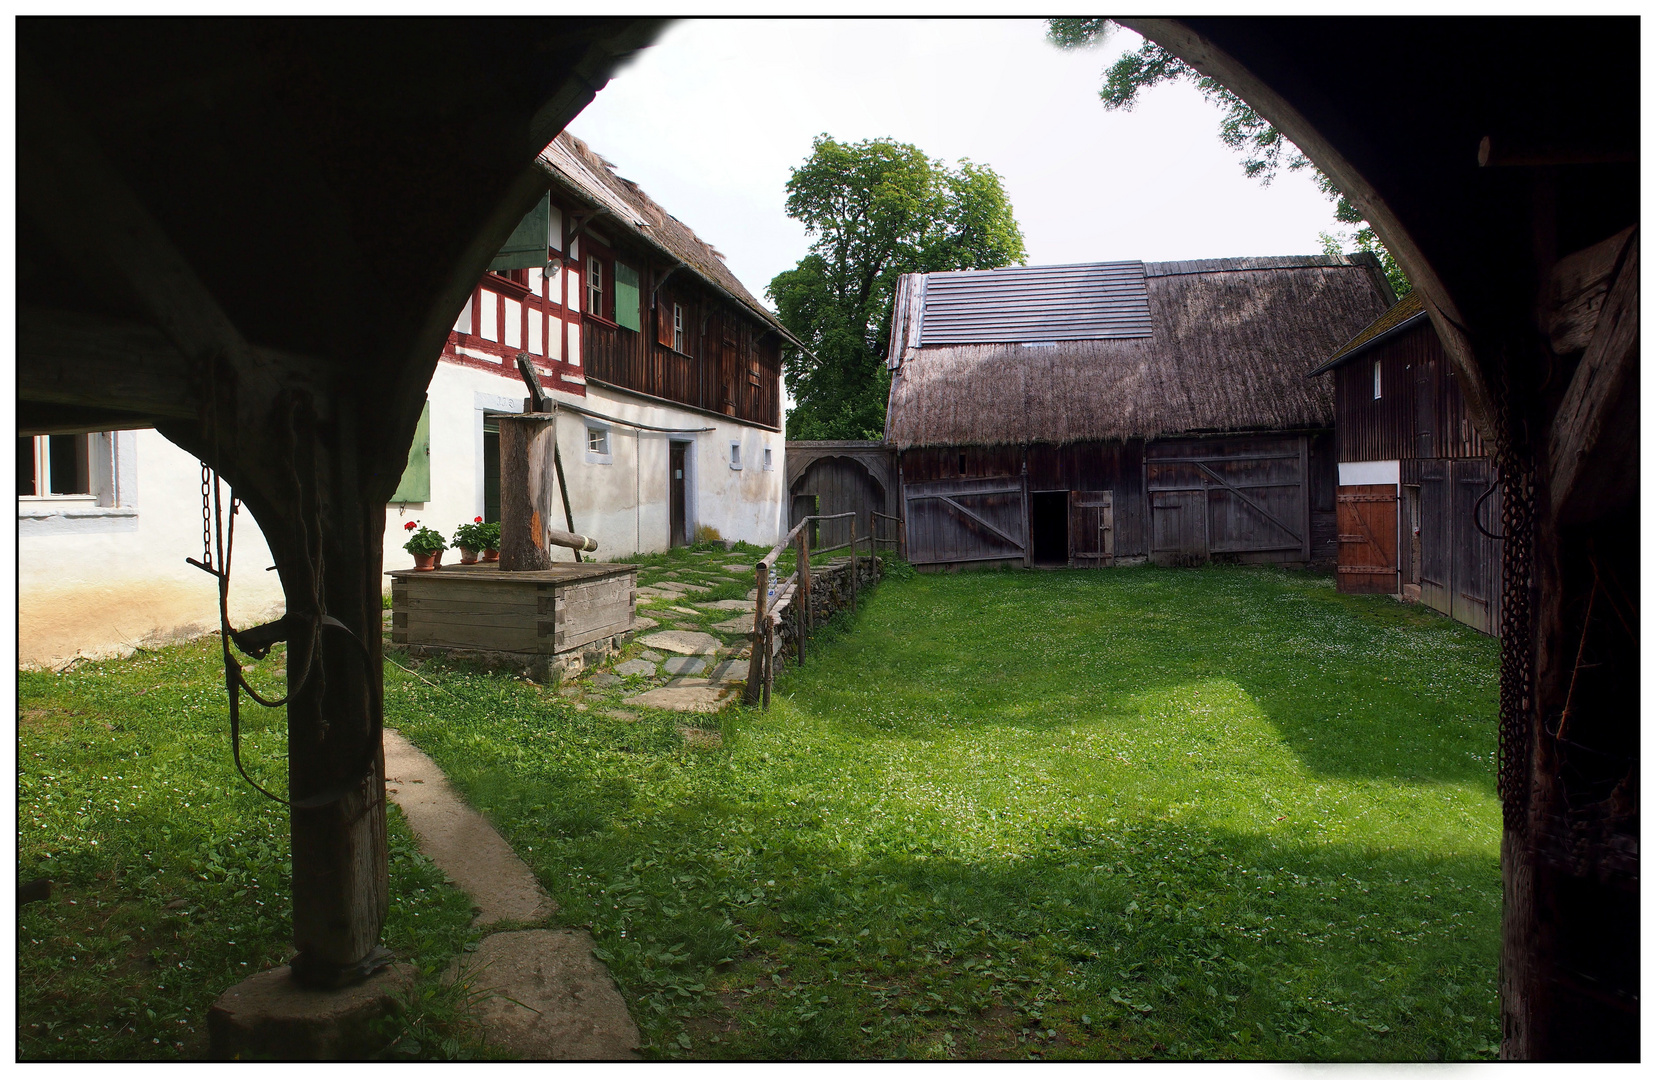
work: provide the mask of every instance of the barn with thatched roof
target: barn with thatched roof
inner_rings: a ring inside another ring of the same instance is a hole
[[[1335,561],[1335,460],[1331,388],[1304,375],[1393,305],[1393,296],[1373,255],[1340,255],[1085,264],[907,275],[899,282],[888,361],[892,376],[885,441],[896,451],[908,558],[920,567],[1001,561],[1035,565],[1104,565],[1117,561],[1197,562],[1212,558],[1294,563]]]

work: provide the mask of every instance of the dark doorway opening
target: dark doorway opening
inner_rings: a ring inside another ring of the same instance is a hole
[[[1039,566],[1066,566],[1069,561],[1069,493],[1065,491],[1031,493],[1032,561]]]
[[[686,546],[689,542],[687,534],[686,489],[685,465],[687,443],[670,440],[669,491],[670,513],[670,547]]]
[[[498,421],[485,421],[483,440],[483,455],[484,519],[488,522],[498,522],[500,518],[500,486],[501,476],[500,443]]]

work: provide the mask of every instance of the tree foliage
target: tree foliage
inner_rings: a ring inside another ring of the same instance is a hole
[[[999,267],[1025,261],[1024,241],[1000,178],[992,169],[963,160],[953,170],[911,145],[884,138],[844,144],[824,134],[814,140],[811,156],[790,174],[786,210],[813,238],[809,254],[792,269],[775,276],[766,290],[786,327],[810,347],[815,359],[792,349],[785,358],[784,380],[796,403],[787,420],[787,436],[792,439],[879,438],[883,432],[889,378],[885,363],[896,284],[899,274]]]
[[[1193,84],[1206,100],[1225,111],[1218,132],[1223,143],[1241,155],[1244,175],[1268,185],[1281,169],[1293,172],[1309,168],[1320,191],[1335,202],[1334,218],[1344,229],[1319,234],[1326,254],[1339,254],[1343,246],[1353,251],[1367,251],[1377,255],[1396,295],[1402,296],[1411,289],[1397,262],[1356,207],[1283,133],[1217,80],[1197,71],[1151,40],[1143,40],[1139,48],[1121,55],[1107,70],[1099,96],[1107,109],[1132,110],[1141,92],[1162,83],[1184,81]],[[1103,18],[1050,18],[1048,40],[1061,48],[1084,48],[1104,43],[1115,29],[1114,21]]]

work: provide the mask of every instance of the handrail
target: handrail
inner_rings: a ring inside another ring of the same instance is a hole
[[[788,547],[797,535],[808,523],[835,520],[856,516],[856,511],[832,515],[809,515],[801,519],[769,553],[755,565],[757,570],[762,565],[768,572],[774,565],[775,559]]]

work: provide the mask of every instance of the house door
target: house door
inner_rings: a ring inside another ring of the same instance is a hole
[[[1390,594],[1398,592],[1398,492],[1394,484],[1340,486],[1337,490],[1337,520],[1338,550],[1337,583],[1340,591],[1350,593],[1377,593]]]
[[[686,480],[685,476],[686,454],[687,443],[672,441],[669,445],[670,456],[669,469],[670,547],[687,546]]]

